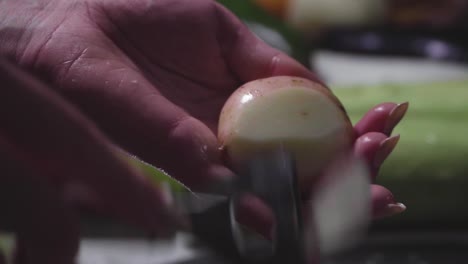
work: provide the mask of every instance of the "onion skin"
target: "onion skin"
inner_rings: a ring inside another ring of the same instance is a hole
[[[331,91],[320,84],[303,78],[288,76],[276,76],[248,82],[236,90],[225,103],[220,115],[218,131],[218,139],[226,158],[226,163],[233,171],[238,172],[249,159],[265,151],[270,151],[280,147],[292,153],[296,157],[298,175],[300,184],[312,180],[323,171],[330,162],[338,155],[351,149],[354,139],[354,130],[349,118],[339,100],[333,95]]]

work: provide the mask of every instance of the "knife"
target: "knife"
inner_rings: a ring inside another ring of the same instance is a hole
[[[231,194],[216,194],[189,192],[172,192],[175,205],[191,219],[193,233],[217,254],[221,254],[227,260],[246,263],[309,263],[319,258],[325,258],[354,246],[364,235],[370,220],[370,178],[364,162],[351,155],[339,159],[327,170],[312,190],[311,199],[305,202],[300,200],[294,156],[280,147],[275,151],[262,153],[247,163],[236,178],[231,184]],[[248,231],[236,221],[235,215],[240,197],[247,194],[260,198],[272,211],[276,222],[272,241],[267,240]],[[303,212],[308,216],[307,221],[303,224]]]

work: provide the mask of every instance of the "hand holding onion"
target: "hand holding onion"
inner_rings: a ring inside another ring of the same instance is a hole
[[[383,103],[370,110],[354,128],[343,106],[330,90],[318,83],[307,79],[289,76],[276,76],[256,80],[246,83],[234,92],[226,102],[221,112],[218,129],[218,137],[228,165],[235,172],[240,171],[244,163],[256,155],[282,147],[293,154],[296,159],[300,188],[305,192],[314,187],[310,185],[333,165],[342,154],[350,152],[365,160],[373,180],[381,164],[389,156],[400,136],[389,137],[395,125],[401,120],[407,109],[407,104]],[[405,206],[395,202],[391,193],[383,187],[376,185],[369,186],[373,202],[373,214],[375,218],[391,215],[403,211]],[[254,217],[247,217],[245,221],[261,229],[265,229],[269,224],[268,213],[264,211],[263,219],[259,216],[260,206],[248,206],[253,211],[245,213]]]
[[[252,81],[242,86],[228,99],[221,113],[218,132],[218,137],[227,154],[229,164],[234,170],[238,170],[243,163],[262,152],[274,150],[280,146],[293,154],[296,160],[299,180],[303,183],[318,174],[340,152],[351,149],[354,137],[353,127],[340,102],[330,91],[321,85],[303,78],[284,76],[279,76]]]

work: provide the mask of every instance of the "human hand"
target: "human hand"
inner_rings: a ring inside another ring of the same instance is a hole
[[[15,253],[16,263],[72,263],[79,245],[79,236],[77,206],[90,205],[101,213],[113,216],[117,219],[156,234],[178,227],[180,219],[169,209],[166,197],[143,176],[118,155],[118,151],[107,138],[91,121],[80,113],[73,105],[62,98],[45,85],[13,64],[0,58],[0,81],[2,85],[0,101],[0,206],[2,213],[0,220],[0,228],[15,232],[17,243]]]
[[[82,117],[77,129],[69,129],[67,139],[79,137],[75,131],[98,133],[87,136],[88,143],[74,144],[88,149],[67,154],[74,155],[66,162],[61,158],[43,160],[32,169],[35,173],[38,165],[47,164],[59,177],[47,177],[47,181],[60,186],[69,181],[86,181],[85,188],[85,201],[79,196],[80,201],[100,204],[99,208],[116,214],[144,228],[155,229],[165,216],[164,203],[160,193],[149,183],[111,153],[112,145],[117,146],[164,170],[192,188],[201,189],[210,184],[233,176],[232,172],[224,166],[215,136],[219,112],[229,95],[244,82],[274,75],[294,75],[318,81],[313,74],[295,61],[257,39],[237,18],[213,1],[189,1],[182,4],[175,1],[117,1],[103,0],[69,1],[62,0],[50,1],[43,0],[33,3],[5,1],[0,3],[0,16],[3,20],[0,32],[0,53],[50,85],[40,88],[55,96],[60,95],[62,107],[46,110],[58,115],[60,111],[66,116],[69,107],[76,106],[86,118]],[[377,170],[374,160],[381,144],[390,135],[381,133],[395,104],[388,104],[383,111],[371,111],[357,127],[361,137],[356,142],[356,151],[368,157],[372,167]],[[13,121],[4,123],[13,130],[5,140],[9,144],[19,144],[36,157],[46,156],[50,150],[43,147],[35,151],[35,141],[48,146],[64,129],[58,120],[75,120],[72,118],[34,113],[48,119],[42,123],[35,123],[34,115],[25,116],[22,125],[31,124],[30,132],[45,123],[56,124],[59,128],[37,133],[36,138],[25,141],[30,135],[22,133],[22,137],[11,137],[28,127],[15,126]],[[392,203],[388,191],[378,191],[379,187],[373,187],[375,204],[383,208]],[[53,157],[66,155],[72,143],[85,141],[67,141],[63,139]],[[30,79],[19,74],[15,82]],[[107,159],[113,166],[107,167],[101,159]],[[29,201],[34,202],[34,195],[29,195]],[[60,193],[65,189],[57,188]]]

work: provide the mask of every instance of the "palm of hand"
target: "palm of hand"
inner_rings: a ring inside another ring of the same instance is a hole
[[[215,136],[220,109],[232,91],[240,85],[241,77],[232,70],[231,46],[235,41],[235,24],[224,10],[210,1],[187,2],[183,5],[169,4],[164,1],[140,1],[105,4],[98,1],[88,1],[83,4],[57,6],[44,23],[52,23],[53,32],[45,32],[36,38],[37,46],[30,49],[31,53],[24,56],[26,63],[33,65],[47,79],[53,82],[59,91],[74,102],[93,119],[116,141],[132,152],[159,166],[173,168],[173,156],[186,157],[194,162],[192,167],[189,163],[183,171],[174,170],[170,173],[180,177],[188,171],[197,174],[210,174],[224,170],[221,165],[208,166],[207,171],[200,171],[200,162],[215,164],[219,160]],[[148,144],[156,148],[171,143],[174,154],[170,150],[163,153],[148,149]],[[193,145],[206,145],[199,153],[179,151]],[[193,130],[197,133],[195,138],[188,136]]]
[[[220,33],[220,19],[217,12],[223,12],[211,2],[186,3],[182,5],[169,5],[163,1],[149,6],[143,6],[144,1],[139,1],[130,6],[122,5],[100,11],[108,20],[103,24],[111,23],[110,27],[100,26],[101,32],[106,35],[100,39],[110,38],[126,59],[119,58],[113,54],[109,54],[107,58],[119,60],[127,67],[126,71],[132,71],[133,63],[137,69],[134,74],[130,73],[126,76],[118,76],[119,82],[128,82],[137,84],[140,82],[158,96],[152,99],[157,104],[159,94],[194,117],[202,121],[215,131],[219,112],[224,102],[233,90],[240,84],[240,80],[230,70],[223,47],[228,44],[227,36]],[[128,59],[132,62],[123,62]]]
[[[49,33],[36,57],[38,64],[45,63],[48,69],[53,65],[57,80],[65,93],[77,92],[72,83],[80,83],[80,87],[90,84],[96,89],[109,90],[97,92],[119,93],[126,96],[131,96],[145,89],[145,95],[156,104],[161,97],[167,99],[196,118],[200,119],[214,129],[216,125],[220,108],[229,95],[240,83],[239,77],[230,70],[224,48],[231,43],[228,34],[220,34],[221,24],[218,12],[223,12],[210,1],[200,4],[169,5],[163,0],[156,4],[145,5],[145,1],[137,1],[133,4],[124,3],[111,6],[90,2],[75,10],[58,12],[57,16],[66,16],[62,22],[58,17],[49,23],[59,22],[54,31]]]

